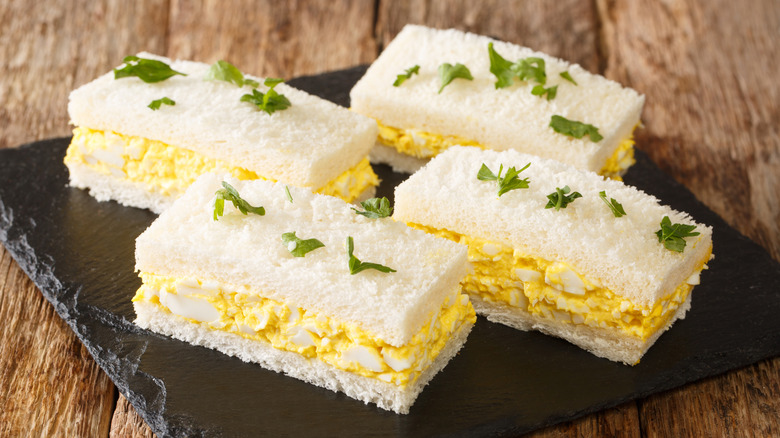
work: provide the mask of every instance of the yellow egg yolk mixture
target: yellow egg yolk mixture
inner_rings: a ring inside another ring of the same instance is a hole
[[[436,358],[449,340],[466,323],[476,322],[475,312],[467,296],[459,292],[454,293],[407,344],[399,347],[393,346],[377,338],[354,323],[343,322],[252,293],[248,286],[233,286],[187,278],[176,278],[140,273],[143,284],[132,300],[152,303],[193,323],[204,325],[210,329],[229,332],[249,339],[267,343],[275,348],[300,354],[308,358],[316,358],[336,368],[403,387],[414,382]]]
[[[65,164],[81,164],[101,173],[145,185],[148,190],[167,196],[179,197],[200,175],[208,172],[229,173],[241,180],[268,179],[244,168],[233,166],[216,159],[209,158],[189,150],[172,146],[162,142],[134,136],[128,136],[108,131],[100,131],[82,127],[76,127],[73,132],[73,137],[64,160]],[[338,197],[348,202],[354,201],[367,189],[378,184],[378,177],[373,171],[367,157],[359,163],[316,191],[318,193]]]
[[[426,159],[434,157],[448,148],[455,145],[472,146],[486,149],[485,146],[475,141],[455,136],[442,135],[416,130],[408,130],[387,126],[377,121],[379,128],[378,143],[394,148],[400,153]],[[633,134],[621,142],[602,168],[598,173],[608,178],[622,180],[622,176],[630,166],[635,163],[634,154],[634,143]]]
[[[536,316],[569,324],[583,324],[593,327],[617,329],[629,335],[644,341],[666,325],[687,298],[710,257],[709,252],[691,276],[652,306],[645,306],[634,303],[601,286],[598,281],[585,278],[573,267],[566,263],[546,260],[522,254],[503,244],[417,224],[409,223],[408,225],[468,246],[468,256],[474,270],[460,282],[467,293],[478,296],[484,301],[501,303],[524,310]]]

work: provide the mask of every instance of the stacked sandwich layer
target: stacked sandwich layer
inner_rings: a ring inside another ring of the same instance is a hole
[[[664,330],[689,309],[692,288],[711,256],[711,228],[696,223],[687,215],[659,205],[656,199],[620,182],[604,180],[594,173],[578,170],[564,164],[511,151],[499,152],[454,147],[434,159],[422,170],[397,187],[394,218],[435,234],[467,245],[474,271],[462,282],[477,311],[492,320],[522,329],[537,329],[561,337],[600,356],[634,365]],[[495,179],[479,178],[483,165],[494,172],[512,167],[522,169],[516,180],[527,179],[524,184],[515,184],[515,188],[498,195],[506,173]],[[695,227],[696,233],[678,239],[676,248],[683,251],[670,250],[659,238],[658,231],[667,240],[675,237],[662,227],[667,217],[671,228]],[[616,205],[616,201],[625,215],[611,211]],[[425,208],[435,202],[437,209]]]
[[[207,171],[224,171],[248,178],[263,178],[338,196],[348,201],[370,196],[378,180],[366,160],[378,132],[374,121],[317,97],[276,82],[241,76],[240,81],[215,79],[210,65],[193,62],[178,61],[143,53],[126,63],[123,69],[141,62],[158,62],[176,73],[162,80],[158,78],[124,77],[111,72],[71,92],[68,110],[72,122],[77,128],[65,162],[69,169],[71,185],[88,189],[98,200],[115,199],[122,204],[162,211],[199,175]],[[272,109],[263,106],[271,95],[287,102]]]
[[[377,120],[380,125],[379,148],[372,151],[372,159],[397,164],[400,170],[410,171],[424,162],[415,159],[432,157],[454,144],[469,145],[495,150],[512,149],[563,162],[611,177],[620,177],[633,162],[632,132],[638,124],[645,97],[599,75],[593,75],[578,66],[526,48],[455,30],[440,30],[408,25],[389,44],[350,93],[352,109]],[[599,135],[565,134],[552,127],[554,116],[564,117],[568,122],[591,126]],[[468,69],[470,80],[461,75],[444,86],[441,69],[460,63]],[[496,66],[502,64],[489,49],[503,59],[505,70],[499,71]],[[406,79],[398,85],[398,78],[405,73]]]
[[[341,200],[266,181],[242,181],[226,175],[225,179],[249,206],[262,205],[265,214],[244,214],[225,203],[223,217],[215,214],[215,192],[222,189],[220,177],[210,174],[200,178],[136,240],[136,268],[144,281],[134,300],[138,325],[199,345],[203,345],[260,365],[398,412],[406,413],[419,392],[462,346],[475,320],[474,310],[458,284],[466,273],[466,249],[387,219],[370,219],[358,214]],[[302,256],[293,254],[300,242],[286,244],[281,235],[293,232],[302,240],[315,239],[321,244]],[[352,254],[367,264],[393,268],[389,273],[370,268],[353,274]],[[348,236],[355,246],[345,245]]]

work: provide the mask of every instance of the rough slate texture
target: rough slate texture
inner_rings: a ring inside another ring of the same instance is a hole
[[[168,339],[136,328],[130,299],[141,282],[133,271],[133,240],[154,218],[153,213],[96,201],[80,190],[66,188],[67,172],[61,162],[68,139],[54,139],[0,152],[0,240],[82,341],[93,356],[158,435],[237,434],[297,435],[314,432],[325,435],[374,434],[399,435],[518,433],[565,420],[780,354],[780,266],[761,248],[733,230],[641,154],[625,181],[690,214],[697,220],[714,226],[715,258],[695,289],[692,311],[658,341],[637,367],[626,367],[593,356],[563,341],[535,333],[523,333],[479,319],[464,349],[419,397],[409,416],[399,416],[212,351]],[[300,79],[292,84],[345,104],[346,92],[362,70],[350,70]],[[387,195],[400,177],[386,172],[381,192]]]

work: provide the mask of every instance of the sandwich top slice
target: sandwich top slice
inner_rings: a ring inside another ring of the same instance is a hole
[[[408,24],[389,44],[351,91],[351,109],[378,120],[380,131],[377,146],[372,152],[372,161],[391,163],[397,170],[412,171],[451,145],[467,145],[496,150],[512,149],[559,161],[617,179],[634,163],[632,134],[640,119],[644,96],[602,76],[590,73],[579,66],[527,48],[456,30],[441,30]]]
[[[135,57],[128,57],[123,65],[71,92],[68,109],[71,122],[77,127],[64,161],[70,172],[70,185],[87,189],[99,200],[113,199],[123,204],[161,212],[200,175],[207,172],[229,173],[241,179],[264,179],[283,182],[351,201],[371,196],[378,180],[368,161],[368,154],[378,133],[373,120],[274,80],[245,76],[233,66],[222,61],[212,66],[196,62],[176,61],[142,52]]]
[[[695,222],[689,215],[659,204],[657,199],[635,188],[561,163],[513,151],[498,152],[455,146],[439,156],[396,188],[394,220],[467,245],[474,271],[462,281],[477,312],[494,321],[523,330],[536,329],[565,339],[600,357],[635,365],[657,338],[689,309],[692,290],[712,253],[712,228]]]
[[[472,305],[458,284],[467,272],[466,248],[444,239],[439,239],[388,218],[368,219],[338,199],[267,181],[245,181],[208,174],[200,178],[136,240],[136,267],[144,283],[133,298],[137,325],[194,344],[205,346],[308,382],[399,413],[406,413],[422,389],[462,346],[476,318]],[[238,209],[230,202],[217,200],[231,190],[238,195]]]

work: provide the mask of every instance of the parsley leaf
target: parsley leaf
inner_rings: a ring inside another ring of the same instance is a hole
[[[115,79],[130,77],[137,77],[147,83],[154,83],[163,81],[175,75],[188,76],[185,74],[174,70],[167,64],[161,61],[157,60],[142,58],[135,56],[126,56],[123,60],[125,67],[114,69],[114,73]]]
[[[559,74],[562,78],[574,84],[574,85],[578,85],[577,83],[572,77],[568,71],[564,71]]]
[[[546,196],[549,201],[545,207],[546,209],[555,208],[557,212],[562,208],[566,208],[568,204],[572,202],[576,199],[583,196],[578,192],[573,192],[569,195],[567,195],[571,190],[567,184],[564,188],[556,188],[556,191]]]
[[[659,242],[659,243],[663,243],[666,249],[682,253],[686,245],[684,237],[688,237],[700,235],[700,232],[692,232],[696,227],[695,225],[673,224],[668,216],[664,216],[660,224],[661,229],[656,232]]]
[[[441,82],[441,86],[438,92],[440,94],[445,87],[451,83],[454,79],[459,78],[470,80],[474,80],[468,68],[465,65],[458,63],[454,66],[448,63],[445,63],[439,66],[438,70]]]
[[[394,87],[397,87],[404,83],[406,80],[410,79],[413,74],[419,74],[419,70],[420,66],[416,65],[404,71],[406,72],[402,74],[398,74],[396,79],[393,84]]]
[[[494,50],[492,41],[488,45],[488,51],[490,62],[490,72],[496,76],[497,80],[495,84],[496,89],[508,87],[512,85],[515,73],[512,69],[512,63],[504,58]]]
[[[599,194],[600,199],[609,207],[615,217],[621,217],[627,215],[623,208],[621,204],[616,200],[612,197],[608,202],[605,191],[601,191]]]
[[[297,237],[295,232],[282,233],[281,239],[284,245],[291,254],[295,257],[304,257],[309,252],[321,247],[325,246],[322,242],[316,239],[308,239],[304,240]]]
[[[392,208],[389,201],[385,196],[381,198],[371,198],[365,201],[361,201],[361,205],[365,211],[360,211],[354,208],[352,208],[357,214],[362,215],[368,218],[373,219],[384,218],[389,217],[392,213]]]
[[[523,171],[529,167],[531,164],[530,162],[518,171],[515,167],[510,167],[502,178],[501,174],[503,170],[503,164],[501,164],[497,175],[495,174],[483,163],[478,173],[477,178],[482,181],[497,181],[499,186],[498,193],[499,197],[512,190],[525,188],[529,188],[529,178],[519,179],[518,175]]]
[[[553,115],[549,126],[556,132],[579,139],[581,139],[584,135],[588,135],[591,141],[595,143],[603,139],[595,126],[576,121],[572,121],[557,115]]]
[[[273,78],[268,78],[264,80],[264,85],[269,87],[266,93],[259,92],[257,89],[253,89],[251,94],[244,94],[239,101],[244,102],[249,102],[256,106],[270,115],[276,111],[283,110],[290,107],[291,105],[290,101],[283,95],[277,93],[274,89],[275,86],[283,82],[283,79]]]
[[[167,97],[163,97],[163,98],[152,101],[148,106],[150,109],[155,110],[159,110],[162,104],[173,106],[176,104],[173,100]]]
[[[354,275],[366,269],[374,269],[385,273],[396,272],[396,270],[380,264],[372,263],[363,263],[358,258],[353,255],[354,247],[352,236],[348,236],[347,242],[348,265],[350,270],[350,274]]]
[[[532,79],[539,84],[542,85],[546,84],[546,78],[545,63],[544,59],[536,57],[530,57],[520,60],[511,67],[520,80],[527,80]]]
[[[249,204],[247,201],[240,197],[239,193],[231,185],[224,181],[222,183],[223,189],[216,190],[216,197],[214,205],[214,209],[213,220],[217,221],[223,214],[224,210],[224,202],[228,201],[232,202],[235,208],[245,215],[249,212],[262,216],[265,215],[265,209],[261,206],[255,207]]]
[[[258,82],[254,80],[245,78],[242,72],[236,67],[228,62],[223,60],[220,60],[211,66],[206,76],[206,80],[219,80],[232,83],[239,87],[246,85],[253,87],[259,86]]]
[[[532,90],[531,94],[541,97],[547,94],[547,101],[554,99],[557,93],[558,85],[553,86],[545,89],[543,85],[536,85]]]
[[[289,202],[292,203],[293,203],[293,199],[288,187],[289,186],[285,186],[285,190],[286,196]]]

